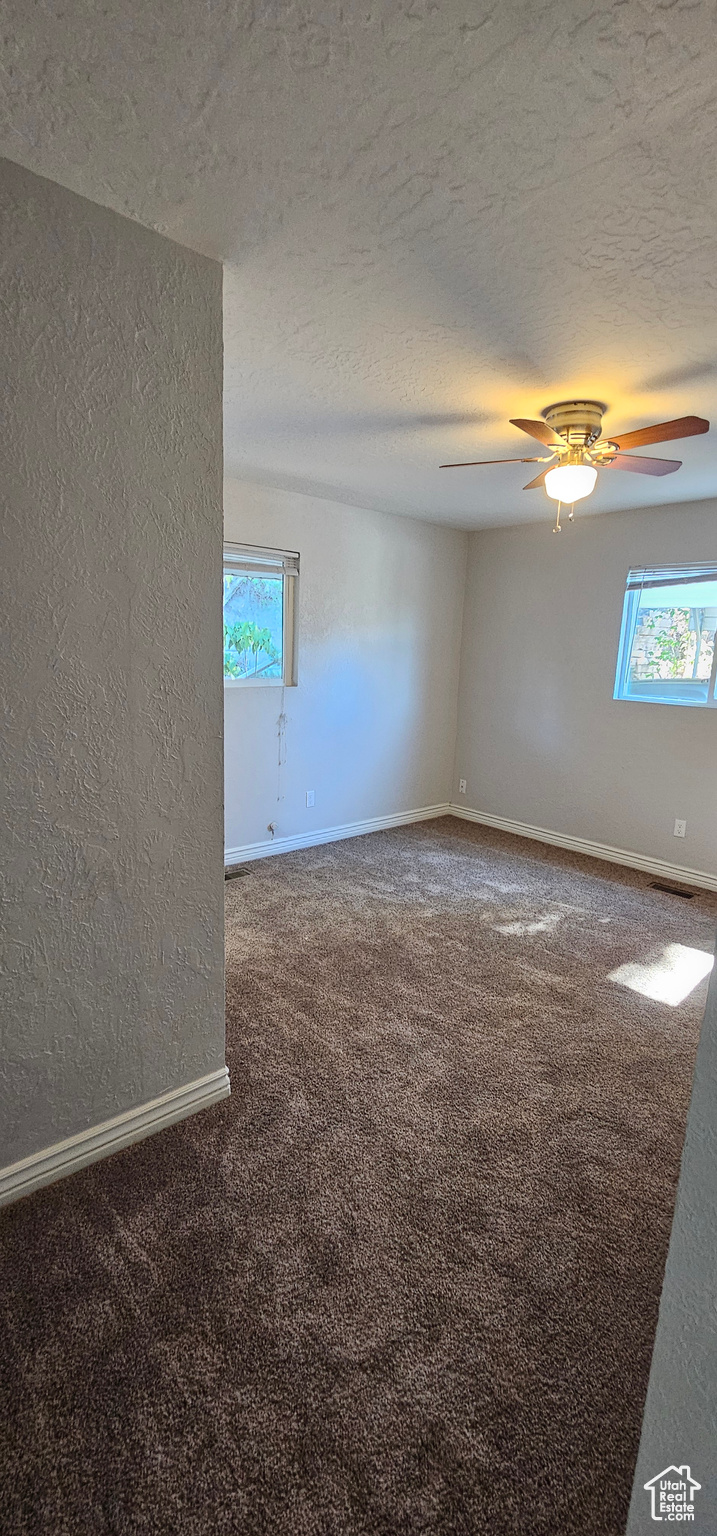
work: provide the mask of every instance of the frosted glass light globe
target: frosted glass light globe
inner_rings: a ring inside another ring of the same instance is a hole
[[[589,495],[594,489],[597,477],[597,469],[590,464],[567,464],[554,467],[546,474],[544,484],[549,497],[570,504]]]

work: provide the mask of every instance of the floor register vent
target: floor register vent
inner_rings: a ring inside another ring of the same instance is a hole
[[[658,881],[650,882],[650,888],[661,892],[680,897],[684,899],[693,899],[695,893],[690,891],[673,886]]]

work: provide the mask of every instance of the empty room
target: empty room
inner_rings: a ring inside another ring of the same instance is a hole
[[[717,1087],[717,454],[715,23],[710,4],[352,3],[119,0],[114,8],[7,0],[0,93],[3,612],[0,1005],[0,1534],[15,1536],[646,1536],[659,1520],[717,1531]]]

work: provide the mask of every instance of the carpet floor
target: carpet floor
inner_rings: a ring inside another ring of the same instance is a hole
[[[649,889],[648,877],[447,818],[258,862],[226,888],[229,1100],[10,1208],[0,1218],[2,1358],[0,1531],[24,1536],[489,1536],[621,1536],[626,1520],[706,981],[675,1007],[645,995],[659,955],[712,950],[717,900],[703,893],[690,902]]]

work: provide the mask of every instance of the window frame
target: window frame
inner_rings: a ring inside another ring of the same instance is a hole
[[[700,562],[695,564],[654,566],[632,568],[627,572],[617,658],[613,699],[620,702],[660,705],[671,707],[717,709],[717,639],[715,643],[706,699],[699,699],[687,697],[662,698],[629,692],[629,676],[636,630],[640,609],[640,597],[645,588],[689,585],[698,581],[717,580],[717,562]],[[692,680],[675,678],[675,682]]]
[[[297,637],[299,552],[269,549],[259,546],[245,545],[224,540],[222,576],[228,571],[236,571],[248,575],[282,577],[282,671],[279,677],[223,678],[224,688],[239,689],[266,687],[292,687],[298,684],[297,659]]]

